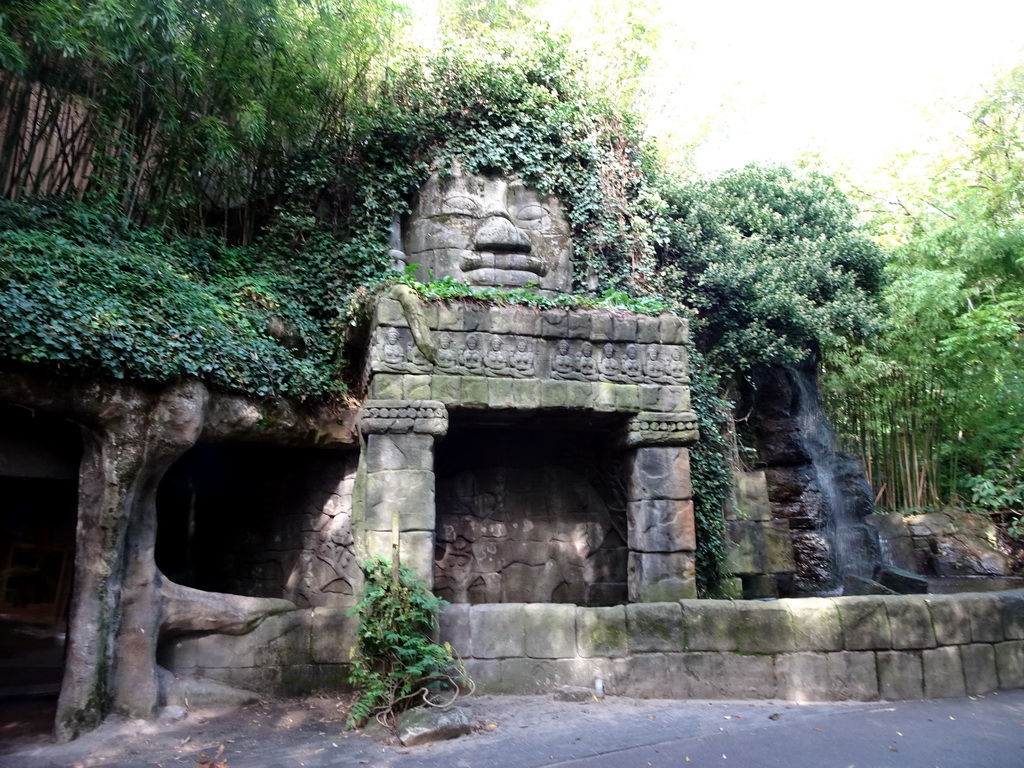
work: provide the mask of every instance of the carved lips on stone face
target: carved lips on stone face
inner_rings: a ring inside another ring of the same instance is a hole
[[[432,278],[451,277],[468,285],[514,287],[535,283],[544,292],[567,292],[571,289],[572,273],[570,229],[556,198],[542,195],[515,180],[491,179],[456,171],[444,180],[434,173],[421,189],[402,238],[406,264],[420,264],[416,279],[427,281]]]

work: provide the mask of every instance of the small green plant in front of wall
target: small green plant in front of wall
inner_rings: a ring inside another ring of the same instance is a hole
[[[393,727],[395,715],[404,710],[420,704],[442,708],[451,706],[462,690],[472,691],[472,684],[460,660],[456,659],[449,643],[440,644],[434,641],[438,615],[446,602],[432,594],[409,568],[375,557],[360,564],[366,580],[360,600],[349,613],[359,617],[356,645],[352,648],[352,664],[349,679],[359,695],[347,718],[346,727],[359,727],[375,716],[387,728]]]

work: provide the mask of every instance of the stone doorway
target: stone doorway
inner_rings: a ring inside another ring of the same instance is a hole
[[[531,424],[479,424],[453,410],[449,434],[436,449],[437,523],[435,539],[434,592],[453,603],[574,603],[580,605],[612,605],[625,603],[628,595],[628,557],[626,507],[621,462],[615,436],[622,431],[621,419],[539,419]]]

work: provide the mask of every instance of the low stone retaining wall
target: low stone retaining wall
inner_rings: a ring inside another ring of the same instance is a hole
[[[1024,590],[987,594],[812,598],[760,602],[691,600],[595,608],[556,604],[451,605],[443,612],[441,636],[462,656],[481,693],[544,694],[562,685],[592,686],[600,677],[608,694],[653,698],[832,700],[893,700],[953,697],[1024,687]]]
[[[997,593],[786,599],[768,602],[699,600],[589,608],[566,604],[493,604],[448,606],[442,615],[441,636],[462,658],[481,693],[543,694],[564,685],[591,686],[601,677],[606,693],[648,698],[831,700],[890,700],[953,697],[1024,687],[1024,589]],[[357,620],[341,609],[316,608],[275,615],[244,636],[209,634],[170,639],[162,643],[159,662],[178,678],[168,691],[171,698],[188,695],[191,702],[216,694],[216,689],[197,690],[191,683],[204,680],[268,694],[344,689]]]

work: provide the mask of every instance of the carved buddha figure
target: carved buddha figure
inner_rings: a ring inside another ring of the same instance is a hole
[[[435,172],[419,191],[413,211],[403,229],[402,240],[405,263],[421,265],[416,278],[426,281],[432,278],[450,277],[470,285],[516,287],[534,283],[544,292],[567,292],[571,289],[572,271],[570,229],[556,198],[542,195],[515,180],[493,179],[456,171],[444,178]]]

